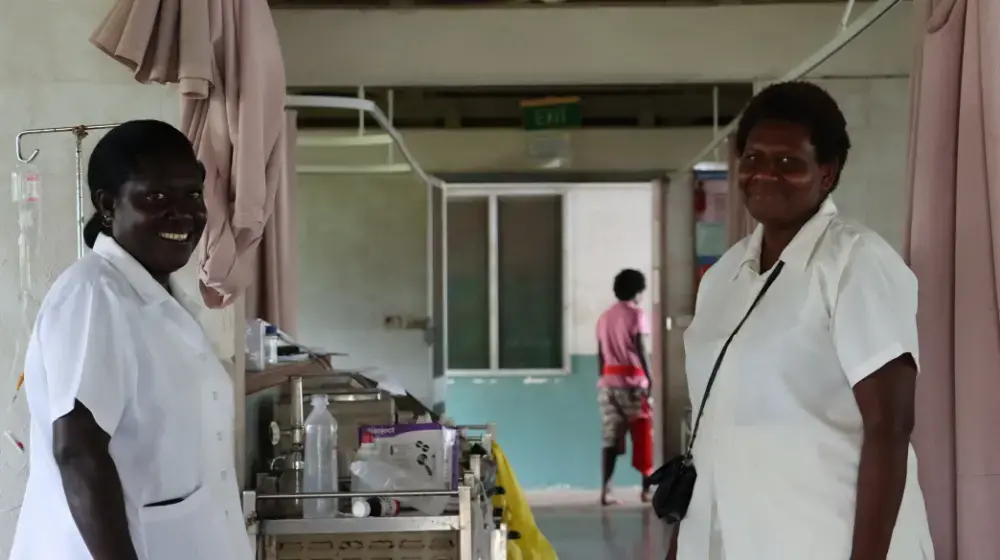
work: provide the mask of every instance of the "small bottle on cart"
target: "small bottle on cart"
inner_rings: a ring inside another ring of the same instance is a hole
[[[278,348],[280,339],[276,325],[267,325],[265,329],[265,363],[268,365],[274,365],[278,363]]]
[[[393,517],[399,514],[399,501],[388,498],[354,498],[352,505],[352,514],[355,518],[378,517]]]

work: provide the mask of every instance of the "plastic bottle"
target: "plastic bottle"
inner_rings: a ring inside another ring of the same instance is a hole
[[[276,325],[267,325],[265,329],[265,363],[268,365],[273,365],[278,363],[278,347],[280,339]]]
[[[312,395],[312,409],[305,422],[305,441],[303,490],[308,493],[319,492],[338,492],[338,452],[337,445],[338,427],[335,419],[328,409],[328,397],[324,394]],[[325,518],[336,517],[338,512],[338,500],[333,498],[303,500],[303,517],[308,518]]]

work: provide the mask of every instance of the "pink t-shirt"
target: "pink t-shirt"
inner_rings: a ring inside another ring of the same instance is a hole
[[[597,326],[597,336],[605,366],[623,365],[642,370],[642,365],[635,346],[634,339],[637,334],[647,334],[651,331],[645,314],[635,302],[618,302],[605,311],[599,319]],[[648,378],[644,375],[629,376],[619,375],[601,375],[598,382],[598,387],[648,387]]]

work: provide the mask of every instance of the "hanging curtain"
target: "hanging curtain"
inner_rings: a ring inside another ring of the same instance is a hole
[[[757,224],[745,208],[743,198],[738,186],[738,173],[739,155],[736,150],[735,132],[730,134],[726,142],[727,150],[728,187],[727,192],[728,198],[726,206],[727,210],[727,217],[726,230],[728,246],[732,246],[753,232]]]
[[[994,0],[919,0],[917,4],[919,40],[917,62],[911,80],[911,121],[908,178],[910,216],[904,252],[920,283],[918,320],[922,367],[917,390],[917,424],[914,439],[938,560],[1000,559],[1000,411],[1000,312],[998,305],[1000,262],[1000,69],[995,61],[1000,48],[1000,4]]]
[[[293,337],[297,334],[298,305],[298,244],[296,202],[297,175],[296,170],[297,112],[289,110],[286,114],[286,123],[281,166],[284,171],[276,192],[273,211],[266,227],[255,257],[256,279],[247,289],[246,304],[246,317],[251,318],[260,318],[278,326]]]
[[[178,83],[182,99],[180,129],[189,137],[206,169],[205,199],[208,211],[200,271],[201,291],[207,306],[215,308],[227,306],[255,280],[254,255],[272,211],[275,194],[282,175],[285,88],[284,66],[276,29],[266,0],[118,0],[91,38],[92,44],[130,69],[141,83]]]

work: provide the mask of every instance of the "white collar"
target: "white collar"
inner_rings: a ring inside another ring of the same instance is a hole
[[[817,212],[801,228],[790,243],[782,252],[778,259],[803,271],[808,264],[819,240],[838,211],[836,206],[829,196],[823,202]],[[737,268],[733,278],[735,280],[743,269],[752,263],[759,268],[759,263],[763,237],[763,225],[758,224],[750,238],[743,260]]]
[[[147,305],[153,305],[174,299],[194,317],[198,317],[201,307],[181,286],[175,275],[170,275],[168,281],[170,292],[154,279],[150,273],[129,253],[116,242],[111,236],[101,233],[98,237],[92,251],[106,260],[123,275]]]

